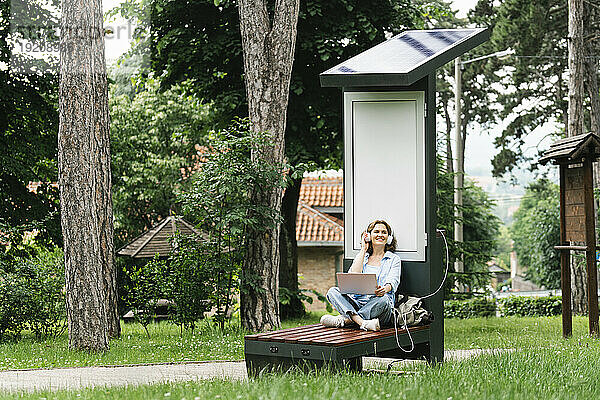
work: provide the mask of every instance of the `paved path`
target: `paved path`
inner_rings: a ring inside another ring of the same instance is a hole
[[[122,386],[147,384],[165,382],[198,380],[205,379],[247,379],[245,363],[241,361],[220,361],[216,362],[198,362],[148,365],[99,367],[61,368],[45,370],[22,370],[0,371],[0,391],[20,391],[78,389],[85,387],[102,386]],[[465,350],[445,351],[445,360],[461,360],[482,354],[499,353],[508,350],[496,350],[475,349]],[[388,364],[393,359],[372,358],[365,356],[364,369],[386,369]],[[397,364],[408,363],[412,361],[402,361]]]

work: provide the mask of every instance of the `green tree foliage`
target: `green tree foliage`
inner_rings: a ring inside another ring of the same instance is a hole
[[[512,239],[509,228],[505,225],[501,225],[499,231],[499,235],[497,239],[498,244],[496,254],[496,260],[500,267],[507,269],[510,269],[510,254],[512,251]]]
[[[176,204],[175,191],[186,185],[185,177],[190,175],[195,165],[199,160],[196,145],[205,143],[206,127],[210,118],[210,106],[203,103],[189,92],[190,83],[186,82],[176,85],[165,91],[159,91],[159,80],[149,79],[145,83],[144,89],[131,98],[126,94],[115,96],[110,99],[113,193],[113,209],[115,217],[115,233],[118,242],[122,243],[149,228],[155,223],[177,209]]]
[[[538,285],[553,289],[560,288],[560,256],[554,247],[560,240],[559,187],[544,178],[530,184],[515,215],[515,219],[511,231],[519,263],[526,268],[526,278]]]
[[[462,77],[461,116],[461,133],[463,140],[463,148],[467,148],[469,144],[468,136],[473,124],[477,124],[482,128],[488,128],[496,122],[498,110],[494,105],[496,94],[484,77],[490,73],[494,73],[489,64],[489,58],[479,61],[463,64],[461,70]],[[450,164],[457,156],[452,154],[451,143],[454,139],[453,130],[455,123],[455,115],[452,108],[455,96],[455,63],[452,62],[438,69],[436,82],[438,114],[443,117],[446,137],[444,153],[447,158],[447,169],[451,172]],[[490,5],[485,5],[480,2],[476,8],[470,12],[469,20],[455,17],[455,12],[446,12],[434,21],[434,28],[458,28],[472,26],[489,27],[493,24],[494,16],[494,8]],[[495,52],[493,45],[488,41],[478,46],[460,57],[463,62]],[[464,172],[464,160],[462,168]]]
[[[472,289],[485,287],[489,281],[489,277],[487,273],[487,263],[494,256],[497,245],[497,238],[499,233],[500,221],[493,213],[494,202],[490,200],[485,192],[468,179],[465,180],[465,187],[463,195],[464,242],[459,246],[453,240],[454,221],[453,184],[454,175],[445,170],[445,160],[438,156],[437,194],[438,210],[438,226],[446,231],[446,236],[449,246],[451,269],[458,255],[463,254],[464,258],[465,274],[450,274],[453,279],[467,285]],[[453,287],[452,282],[448,282],[446,287]]]
[[[210,150],[206,153],[198,171],[194,174],[192,187],[181,194],[184,212],[209,236],[208,240],[210,244],[205,250],[204,258],[208,257],[214,269],[213,277],[217,278],[217,285],[213,290],[218,297],[229,296],[237,286],[237,267],[245,259],[244,254],[248,242],[261,235],[268,229],[281,222],[281,216],[272,208],[253,202],[249,188],[254,187],[264,188],[285,185],[286,181],[284,171],[286,166],[266,163],[260,160],[251,160],[251,150],[272,145],[268,135],[249,132],[247,121],[234,122],[227,130],[212,133]],[[240,276],[240,291],[256,284],[258,277],[247,272],[244,263]],[[217,317],[223,321],[227,314],[228,303],[219,302],[215,305],[226,304],[222,314],[217,313]]]
[[[387,36],[405,29],[431,26],[450,10],[448,4],[442,1],[377,0],[368,2],[356,0],[310,0],[301,2],[294,64],[292,74],[286,126],[286,155],[290,164],[296,166],[340,168],[342,156],[341,104],[338,90],[320,87],[318,75],[333,66],[385,40]],[[241,41],[239,31],[239,18],[236,2],[232,0],[193,0],[185,2],[167,1],[132,0],[123,4],[115,11],[141,22],[137,40],[139,44],[134,52],[151,56],[151,71],[164,78],[163,87],[188,79],[194,79],[194,89],[200,97],[213,100],[214,108],[220,127],[228,124],[232,117],[246,115],[246,101],[243,83]],[[287,282],[296,278],[295,261],[295,222],[300,180],[301,175],[294,180],[293,190],[289,190],[284,198],[282,213],[286,221],[282,226],[282,269],[286,271],[281,282],[293,293],[299,292],[297,282]],[[282,312],[295,315],[294,311],[285,305]]]
[[[250,150],[272,145],[268,135],[258,135],[249,131],[247,120],[238,120],[225,130],[211,133],[209,137],[211,145],[204,155],[198,170],[194,173],[192,186],[181,194],[184,212],[203,230],[219,241],[220,248],[241,248],[246,235],[252,232],[258,232],[280,222],[280,216],[271,208],[253,203],[250,198],[249,188],[257,185],[261,187],[284,186],[286,181],[284,171],[285,165],[272,165],[251,159]]]
[[[36,228],[40,230],[39,239],[50,239],[57,244],[61,244],[60,219],[57,208],[58,190],[48,185],[42,185],[35,194],[26,188],[30,181],[49,183],[57,181],[57,136],[58,128],[57,75],[49,72],[29,73],[19,73],[10,68],[12,44],[21,43],[30,30],[17,29],[11,34],[8,24],[11,17],[11,10],[16,14],[27,12],[33,15],[40,15],[36,21],[27,21],[30,27],[52,22],[51,16],[36,3],[2,0],[0,4],[0,19],[3,27],[0,31],[0,91],[2,98],[0,105],[0,230],[11,235],[8,242],[20,243],[24,232]],[[39,71],[48,71],[48,65],[40,62]],[[27,62],[26,57],[21,57],[14,63]],[[12,35],[11,42],[8,35]]]
[[[301,3],[295,59],[291,81],[286,138],[287,154],[291,163],[317,161],[321,166],[331,162],[338,165],[341,159],[341,140],[339,96],[337,89],[321,89],[318,78],[319,74],[344,59],[348,58],[384,40],[386,32],[395,33],[402,29],[415,27],[421,19],[419,10],[406,0],[364,2],[352,0],[320,1],[309,0]],[[152,69],[165,77],[164,84],[169,85],[192,77],[201,96],[214,100],[222,116],[221,120],[227,122],[234,116],[246,115],[245,91],[243,81],[241,42],[237,4],[233,1],[193,0],[189,2],[172,2],[159,0],[155,2],[152,11]]]
[[[166,300],[171,320],[182,328],[193,330],[199,320],[205,317],[207,312],[212,311],[213,319],[223,330],[232,310],[239,287],[239,275],[241,260],[236,249],[217,252],[218,244],[208,238],[177,234],[171,239],[175,241],[174,250],[165,258],[156,258],[145,264],[128,266],[125,270],[127,278],[127,290],[123,300],[133,313],[134,319],[142,324],[149,338],[148,326],[156,317],[157,311],[164,306],[159,300]]]
[[[494,29],[488,45],[490,52],[514,49],[514,55],[507,61],[493,58],[486,61],[483,83],[493,90],[496,119],[508,122],[501,135],[494,140],[499,151],[492,161],[494,176],[500,176],[510,172],[518,163],[529,161],[524,155],[522,148],[525,137],[535,129],[549,122],[555,122],[558,127],[548,134],[563,134],[567,117],[568,73],[567,50],[567,39],[568,6],[566,2],[558,0],[506,0],[495,4],[489,0],[480,0],[474,13],[470,14],[471,22],[478,10],[490,10],[489,25]],[[589,26],[585,40],[588,48],[585,60],[591,62],[591,68],[597,73],[597,60],[595,56],[600,45],[598,38],[600,9],[591,1],[585,1],[586,17]],[[585,128],[591,128],[590,103],[586,103]],[[590,75],[587,71],[586,82],[587,95],[594,89],[590,82]]]
[[[501,3],[496,9],[497,18],[491,40],[497,51],[509,48],[514,49],[516,56],[511,58],[508,68],[503,68],[501,72],[488,75],[488,80],[499,82],[502,88],[498,95],[498,103],[501,107],[499,117],[505,119],[512,115],[510,123],[495,141],[499,151],[492,162],[494,175],[499,176],[509,171],[520,161],[524,160],[521,148],[526,135],[539,126],[550,121],[555,121],[562,125],[566,121],[567,105],[567,82],[565,75],[567,68],[567,3],[559,0],[509,0]],[[495,61],[491,62],[497,70],[502,65]]]
[[[512,296],[507,298],[499,299],[500,310],[503,316],[547,316],[560,315],[562,312],[562,302],[560,296],[534,297],[524,297]]]
[[[188,239],[175,237],[175,240],[185,241],[180,249],[173,251],[163,265],[163,280],[165,297],[172,301],[175,312],[172,318],[178,325],[193,331],[198,320],[204,317],[205,312],[209,311],[212,305],[208,300],[213,288],[212,282],[219,271],[213,269],[209,260],[196,246],[197,242],[195,238]]]

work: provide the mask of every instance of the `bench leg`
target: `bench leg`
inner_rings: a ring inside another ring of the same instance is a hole
[[[352,358],[344,360],[343,365],[344,367],[350,371],[358,372],[362,372],[363,366],[362,357],[354,357],[356,358]]]

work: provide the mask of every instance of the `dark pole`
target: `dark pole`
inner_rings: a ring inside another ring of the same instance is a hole
[[[592,161],[594,158],[594,148],[592,147],[590,154],[584,161],[584,190],[586,238],[587,248],[586,255],[588,306],[589,328],[590,335],[598,336],[599,332],[598,315],[598,289],[597,282],[596,259],[595,225],[594,210],[593,187],[593,176]]]
[[[561,275],[562,303],[562,323],[563,337],[568,339],[572,334],[572,320],[571,297],[570,257],[570,250],[566,249],[561,250]],[[560,240],[562,246],[568,246],[571,244],[566,242],[566,229],[565,206],[566,208],[565,195],[566,187],[565,180],[565,176],[567,165],[560,165]]]

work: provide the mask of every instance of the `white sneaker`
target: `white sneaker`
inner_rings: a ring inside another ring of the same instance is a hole
[[[330,315],[323,315],[320,320],[321,324],[327,327],[343,327],[345,323],[345,318],[341,315],[336,316]]]
[[[363,330],[368,331],[380,331],[380,327],[379,318],[369,320],[365,320],[362,324],[360,328]]]

